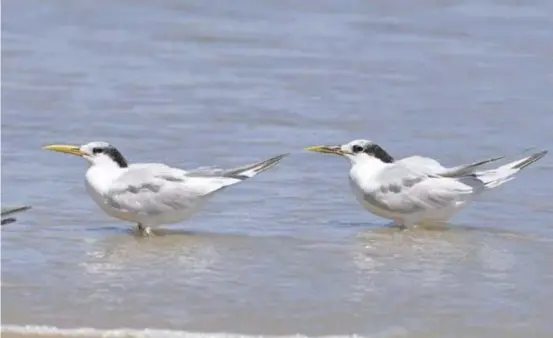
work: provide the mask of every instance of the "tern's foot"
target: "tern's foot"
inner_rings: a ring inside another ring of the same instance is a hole
[[[138,233],[140,236],[147,237],[151,235],[152,233],[151,228],[147,226],[143,226],[142,224],[138,224],[137,229],[138,229]]]
[[[397,227],[400,231],[407,231],[409,228],[410,227],[404,224],[398,224]]]
[[[403,222],[394,221],[391,225],[392,228],[396,228],[402,231],[404,231],[408,229],[408,225],[407,227]]]

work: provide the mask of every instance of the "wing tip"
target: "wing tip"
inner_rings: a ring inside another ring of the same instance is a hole
[[[222,176],[230,177],[241,180],[245,180],[253,177],[260,173],[268,170],[275,166],[284,158],[291,153],[284,153],[256,163],[246,166],[228,171]]]
[[[268,170],[275,166],[284,158],[289,155],[291,154],[289,153],[285,153],[270,158],[266,160],[261,162],[253,168],[255,174]]]
[[[512,167],[513,169],[517,169],[520,170],[536,162],[548,154],[548,150],[543,150],[541,151],[536,153],[532,155],[531,155],[524,160]]]

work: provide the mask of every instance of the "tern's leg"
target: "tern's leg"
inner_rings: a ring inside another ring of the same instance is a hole
[[[402,231],[407,230],[408,227],[404,221],[400,219],[395,219],[392,225],[393,228],[397,228]]]
[[[396,226],[400,231],[405,231],[409,229],[409,226],[403,223],[396,223],[395,227]]]
[[[147,226],[141,225],[143,224],[138,223],[138,231],[141,236],[147,236],[151,235],[151,228]]]

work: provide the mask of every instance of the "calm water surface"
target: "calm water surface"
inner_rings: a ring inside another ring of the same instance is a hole
[[[2,205],[30,205],[34,207],[2,230],[2,320],[4,336],[58,335],[152,337],[223,335],[357,335],[377,337],[551,337],[553,304],[553,157],[549,155],[503,187],[459,214],[446,229],[396,231],[358,206],[347,185],[347,163],[340,159],[301,151],[304,146],[363,138],[375,140],[397,157],[419,154],[434,156],[449,166],[499,155],[519,155],[526,147],[552,148],[553,4],[548,0],[514,1],[259,1],[74,1],[4,0],[2,18]],[[202,213],[149,239],[135,238],[128,225],[104,216],[85,192],[83,180],[86,164],[78,158],[42,151],[47,143],[83,143],[100,139],[114,144],[133,162],[158,161],[185,168],[214,165],[233,167],[285,152],[293,152],[280,166],[216,197]]]

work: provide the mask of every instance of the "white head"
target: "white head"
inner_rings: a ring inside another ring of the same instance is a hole
[[[390,163],[394,162],[394,158],[381,147],[377,144],[371,141],[362,139],[358,139],[342,145],[328,146],[318,146],[307,148],[305,149],[309,151],[332,154],[347,157],[352,164],[369,161],[378,161],[384,163]]]
[[[113,146],[105,142],[91,142],[81,146],[65,145],[53,145],[45,146],[44,149],[75,155],[85,158],[92,165],[109,165],[124,168],[128,167],[128,163],[121,153]]]

